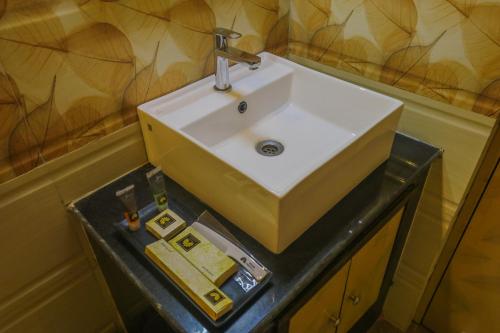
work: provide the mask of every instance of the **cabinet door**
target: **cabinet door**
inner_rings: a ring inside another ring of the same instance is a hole
[[[334,333],[339,322],[339,317],[349,266],[348,262],[292,317],[290,321],[289,330],[290,333]]]
[[[403,210],[402,208],[386,225],[353,256],[351,263],[341,315],[342,319],[338,328],[337,333],[344,333],[348,331],[376,301],[386,269]]]

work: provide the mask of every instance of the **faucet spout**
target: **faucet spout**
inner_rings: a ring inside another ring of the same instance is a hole
[[[229,60],[236,62],[246,64],[250,70],[256,70],[261,65],[261,59],[259,56],[228,46],[228,39],[235,39],[241,37],[241,34],[224,28],[217,28],[214,30],[215,44],[215,49],[214,53],[215,63],[215,84],[214,89],[218,91],[230,91],[231,87],[229,76]]]
[[[215,49],[215,57],[221,57],[226,58],[232,61],[245,64],[251,69],[257,69],[260,65],[262,59],[258,56],[233,47],[228,47],[224,49]]]

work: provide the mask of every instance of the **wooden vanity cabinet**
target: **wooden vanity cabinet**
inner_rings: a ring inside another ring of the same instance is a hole
[[[400,222],[404,208],[401,208],[386,224],[383,228],[379,231],[326,283],[291,317],[289,324],[289,333],[347,333],[377,300]]]
[[[340,325],[338,326],[337,333],[343,333],[349,330],[377,300],[386,269],[400,221],[402,216],[403,210],[398,211],[387,224],[352,257],[348,276],[346,284],[346,290],[340,317]]]
[[[290,321],[289,328],[289,333],[314,332],[335,332],[335,327],[339,325],[339,321],[346,280],[348,275],[349,263],[347,263],[292,317]]]

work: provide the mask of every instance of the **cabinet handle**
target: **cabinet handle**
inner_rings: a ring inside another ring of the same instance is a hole
[[[328,318],[331,323],[336,327],[340,325],[340,318],[337,317],[333,315],[328,315]]]
[[[358,296],[352,295],[351,294],[348,298],[352,301],[353,305],[357,305],[360,301],[360,297]]]

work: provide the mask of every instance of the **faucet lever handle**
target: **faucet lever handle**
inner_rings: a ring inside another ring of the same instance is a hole
[[[218,27],[213,30],[214,35],[224,37],[230,39],[237,39],[241,37],[242,35],[239,33],[229,29]]]

